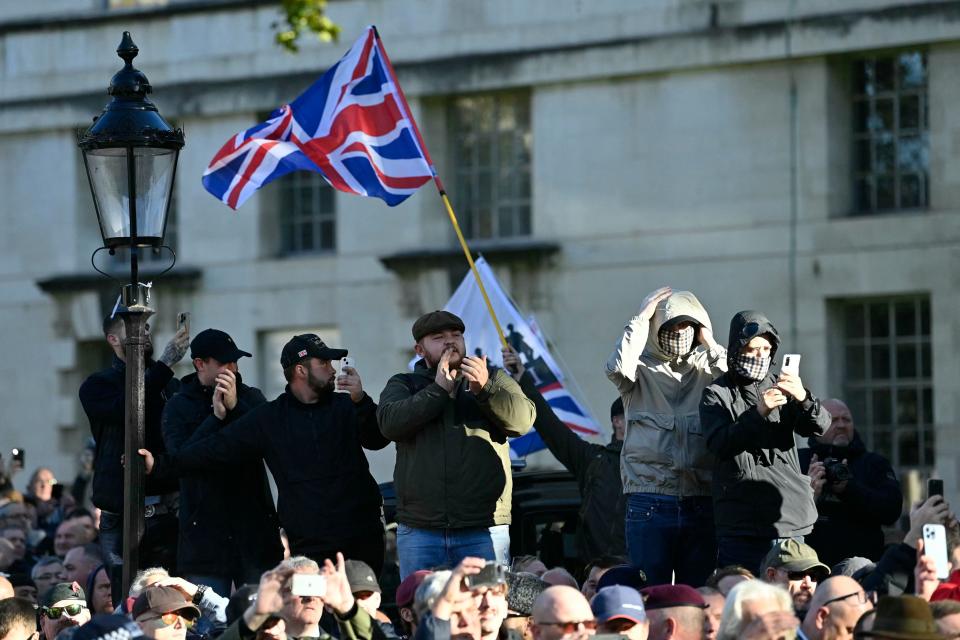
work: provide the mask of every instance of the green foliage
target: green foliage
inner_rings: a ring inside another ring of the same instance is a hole
[[[328,0],[281,0],[280,2],[285,19],[283,24],[277,23],[273,26],[278,29],[275,35],[275,42],[289,52],[294,53],[300,51],[297,42],[301,34],[305,32],[313,32],[318,39],[325,42],[337,41],[341,28],[324,14]]]

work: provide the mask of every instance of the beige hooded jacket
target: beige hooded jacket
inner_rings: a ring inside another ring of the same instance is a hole
[[[659,345],[658,332],[664,324],[685,317],[713,331],[708,314],[694,295],[686,291],[677,291],[658,304],[650,321],[639,315],[632,318],[606,364],[607,377],[617,386],[623,401],[627,425],[621,457],[621,473],[624,493],[650,493],[677,496],[710,496],[714,458],[707,448],[699,417],[699,404],[703,390],[717,377],[726,371],[726,353],[722,346],[710,351],[695,337],[693,350],[684,356],[672,359]]]

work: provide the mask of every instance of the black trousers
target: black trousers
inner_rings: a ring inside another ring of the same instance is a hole
[[[144,535],[140,545],[139,568],[162,567],[168,570],[171,575],[176,575],[178,528],[178,519],[173,513],[165,513],[145,519]],[[129,595],[122,592],[123,515],[103,512],[101,516],[99,541],[105,557],[105,562],[111,582],[113,602],[119,604]]]
[[[378,577],[383,570],[385,550],[383,526],[371,527],[365,532],[336,541],[325,540],[320,541],[307,538],[299,539],[290,539],[291,554],[296,555],[302,555],[310,558],[322,565],[325,560],[329,559],[335,563],[337,551],[342,553],[345,559],[361,560],[369,565]]]

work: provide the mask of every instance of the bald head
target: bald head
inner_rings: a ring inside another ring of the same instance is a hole
[[[561,585],[548,587],[539,595],[534,603],[532,613],[532,629],[535,640],[557,640],[564,637],[564,630],[561,625],[565,623],[576,623],[593,621],[594,617],[588,601],[579,591],[569,586]],[[585,627],[578,625],[576,630],[571,635],[581,635],[588,631]]]
[[[0,576],[0,600],[7,598],[14,597],[15,593],[14,588],[12,584],[6,577]]]
[[[811,600],[810,605],[802,625],[805,635],[811,640],[832,640],[836,638],[848,637],[861,615],[873,607],[867,599],[861,585],[848,576],[834,576],[819,584]]]
[[[565,569],[561,567],[556,567],[545,572],[540,578],[552,586],[565,585],[578,589],[579,586],[575,578]]]
[[[830,428],[821,436],[816,439],[821,443],[840,447],[848,446],[852,441],[854,434],[854,422],[849,408],[842,400],[834,398],[822,401],[820,405],[829,412],[832,419]]]

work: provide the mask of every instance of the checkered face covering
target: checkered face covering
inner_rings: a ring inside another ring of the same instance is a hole
[[[734,366],[737,372],[744,377],[753,380],[761,380],[767,375],[771,362],[771,357],[759,357],[741,354],[734,359]]]
[[[664,352],[672,357],[676,357],[686,355],[692,349],[695,331],[694,326],[689,326],[680,330],[668,327],[661,328],[658,334],[659,343],[661,348]]]

